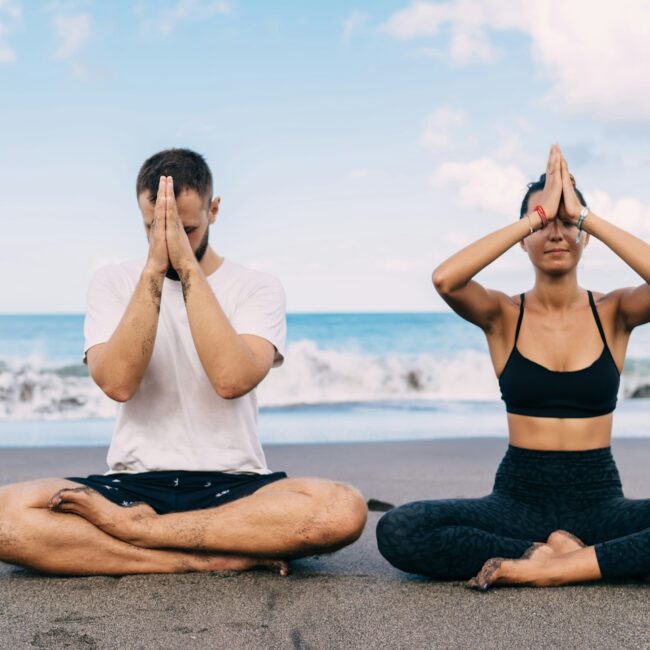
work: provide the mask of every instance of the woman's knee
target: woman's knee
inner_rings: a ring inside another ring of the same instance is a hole
[[[409,571],[411,564],[411,547],[414,540],[415,529],[422,524],[415,504],[407,504],[388,511],[380,519],[377,525],[376,533],[378,548],[383,557],[395,567]]]
[[[447,548],[448,544],[449,516],[444,507],[438,508],[434,502],[420,501],[400,506],[388,512],[379,520],[376,531],[378,548],[383,557],[395,567],[403,571],[443,579],[447,579],[449,566],[448,555],[451,549]]]

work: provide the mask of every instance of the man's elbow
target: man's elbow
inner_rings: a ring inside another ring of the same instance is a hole
[[[251,391],[255,387],[250,385],[233,382],[218,381],[213,383],[213,387],[216,393],[222,398],[226,400],[232,400],[241,397]]]
[[[100,387],[105,394],[111,399],[121,403],[129,401],[134,395],[136,391],[131,387],[123,385],[100,385]]]
[[[215,392],[222,398],[226,400],[232,400],[241,397],[251,391],[250,387],[246,389],[234,386],[220,386],[215,388]]]

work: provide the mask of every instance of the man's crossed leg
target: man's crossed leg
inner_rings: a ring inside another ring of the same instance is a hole
[[[122,507],[114,504],[92,489],[64,479],[46,479],[11,485],[0,489],[0,560],[47,573],[71,575],[111,575],[232,570],[239,571],[255,568],[266,568],[284,575],[289,571],[285,560],[336,550],[353,542],[362,532],[367,512],[363,497],[356,489],[339,483],[312,478],[296,479],[289,478],[269,484],[250,495],[216,508],[161,515],[145,504]]]

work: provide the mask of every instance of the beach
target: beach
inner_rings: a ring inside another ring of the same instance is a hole
[[[211,648],[472,648],[650,648],[648,584],[639,582],[575,586],[552,589],[508,588],[480,594],[467,589],[460,583],[440,583],[407,575],[392,568],[377,552],[373,530],[381,513],[371,512],[363,537],[352,546],[331,555],[292,562],[292,574],[285,579],[266,573],[161,575],[77,578],[46,577],[0,563],[0,648],[140,648],[144,649]],[[480,496],[490,490],[497,464],[506,447],[505,439],[477,439],[356,443],[271,445],[266,448],[270,468],[286,470],[290,475],[320,476],[353,483],[369,498],[398,505],[413,499]],[[105,470],[105,449],[96,447],[8,448],[0,450],[0,485],[45,476],[64,476]],[[650,497],[647,469],[650,464],[650,440],[618,438],[613,447],[627,497]]]

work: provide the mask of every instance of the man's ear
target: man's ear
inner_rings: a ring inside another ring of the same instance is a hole
[[[220,202],[220,197],[215,197],[211,202],[209,208],[209,223],[212,224],[215,222],[218,213]]]

